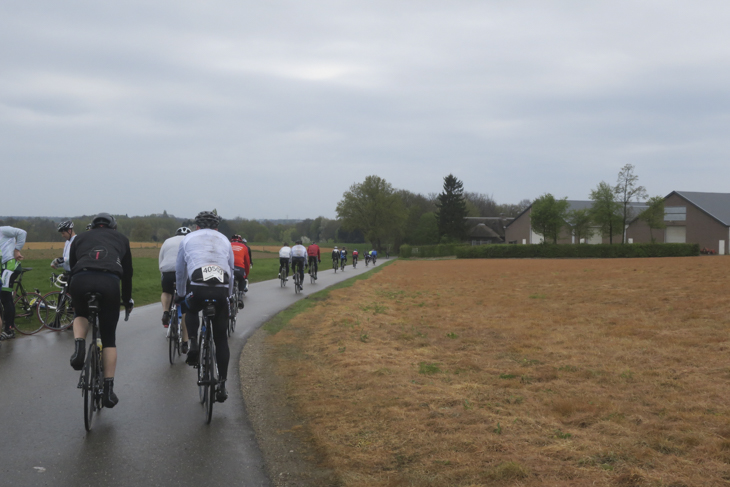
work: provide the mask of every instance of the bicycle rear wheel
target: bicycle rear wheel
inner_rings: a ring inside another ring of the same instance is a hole
[[[203,404],[207,401],[208,392],[206,383],[208,379],[207,362],[207,357],[208,351],[206,341],[204,338],[204,333],[201,333],[201,337],[199,341],[198,375],[199,397],[201,404]]]
[[[98,348],[95,343],[90,344],[83,370],[84,377],[82,380],[84,404],[84,423],[86,431],[91,430],[94,413],[96,409],[96,403],[95,398],[97,387],[97,377],[96,364],[99,362],[97,356],[99,352]]]
[[[216,401],[215,392],[217,382],[217,369],[215,351],[215,343],[210,338],[208,358],[209,383],[207,387],[207,398],[205,403],[206,417],[206,423],[209,425],[212,419],[213,406]]]
[[[61,331],[66,330],[72,326],[74,315],[70,305],[71,301],[70,295],[61,291],[52,291],[42,296],[43,300],[37,308],[38,312],[39,318],[43,322],[45,327],[54,331]]]
[[[40,317],[38,310],[39,305],[43,305],[43,309],[49,306],[43,301],[43,297],[39,294],[34,292],[29,292],[24,295],[20,295],[14,300],[15,312],[15,329],[22,334],[27,335],[31,335],[38,332],[43,328],[44,324]]]
[[[174,364],[176,353],[179,355],[180,354],[179,345],[179,333],[180,333],[178,317],[177,310],[173,307],[170,312],[171,316],[170,319],[168,340],[169,344],[169,360],[171,364]]]

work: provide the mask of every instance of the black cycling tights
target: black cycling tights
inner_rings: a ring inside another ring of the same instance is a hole
[[[3,324],[6,329],[14,328],[15,307],[13,301],[12,291],[0,291],[0,301],[2,304],[3,312],[2,316]]]
[[[100,307],[98,317],[102,346],[106,348],[115,348],[115,334],[120,312],[120,279],[113,274],[105,272],[86,271],[73,276],[69,286],[75,310],[75,316],[89,318],[87,293],[97,293],[101,295]]]
[[[215,306],[215,316],[213,322],[213,338],[216,350],[216,356],[220,380],[226,380],[230,353],[229,350],[227,332],[228,328],[229,310],[228,300],[224,297],[216,301]],[[195,291],[193,291],[193,296],[187,298],[186,302],[188,309],[186,316],[186,325],[190,340],[197,340],[199,326],[200,324],[199,312],[206,307],[206,303],[204,299],[195,297]],[[226,297],[229,290],[225,289]]]

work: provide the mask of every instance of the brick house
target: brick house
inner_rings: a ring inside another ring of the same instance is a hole
[[[653,230],[656,242],[677,243],[697,243],[702,248],[710,249],[720,254],[730,253],[730,193],[714,193],[674,191],[665,197],[665,219],[666,229]],[[627,231],[628,242],[651,242],[650,230],[645,222],[635,219],[630,224]]]

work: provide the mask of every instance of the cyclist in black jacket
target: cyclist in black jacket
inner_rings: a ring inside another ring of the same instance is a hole
[[[73,368],[80,371],[83,366],[85,358],[85,340],[88,330],[88,300],[85,295],[93,292],[101,295],[98,319],[102,344],[102,355],[104,374],[104,386],[103,403],[106,408],[113,408],[119,401],[113,390],[113,386],[117,357],[115,338],[115,333],[120,311],[120,301],[129,311],[134,305],[131,297],[133,269],[129,241],[124,235],[116,231],[116,221],[109,213],[100,213],[92,221],[90,231],[77,235],[70,247],[71,278],[69,288],[75,308],[75,316],[73,326],[75,341],[75,350],[70,361]],[[120,280],[122,289],[120,298]]]

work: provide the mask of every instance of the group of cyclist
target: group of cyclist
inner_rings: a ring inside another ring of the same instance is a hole
[[[175,235],[164,242],[159,252],[159,269],[161,273],[161,303],[163,308],[162,325],[169,328],[171,305],[174,301],[182,311],[184,327],[181,352],[187,354],[186,364],[197,365],[199,350],[197,336],[200,325],[199,312],[209,303],[214,303],[213,336],[220,379],[215,394],[216,402],[227,400],[226,380],[230,356],[227,331],[230,301],[236,280],[239,284],[238,307],[243,309],[243,294],[248,291],[248,275],[253,266],[251,250],[244,238],[235,234],[228,240],[218,229],[220,219],[215,212],[202,211],[195,218],[195,231],[187,227],[178,228]],[[87,227],[88,231],[77,235],[71,220],[60,222],[57,228],[65,241],[63,255],[51,261],[52,268],[62,268],[74,306],[73,334],[75,339],[70,364],[75,371],[84,367],[89,322],[88,296],[92,293],[100,295],[98,315],[101,340],[104,381],[102,401],[105,408],[113,408],[119,400],[113,389],[117,357],[115,335],[120,313],[120,302],[129,312],[133,308],[132,291],[133,268],[129,240],[118,231],[116,219],[108,213],[98,213]],[[0,229],[0,251],[2,255],[0,302],[4,311],[0,314],[0,341],[15,337],[12,285],[21,271],[22,251],[27,234],[24,230],[3,225]],[[299,273],[300,291],[304,278],[304,269],[310,265],[316,280],[322,252],[316,242],[306,247],[298,239],[292,248],[285,242],[279,252],[281,274],[288,279],[290,266],[293,273]],[[339,249],[335,246],[332,259],[344,267],[348,254],[346,247]],[[365,253],[366,260],[376,260],[377,253],[374,249]],[[356,248],[352,253],[354,266],[357,262],[359,253]]]
[[[346,247],[343,246],[340,250],[337,246],[334,246],[332,254],[333,267],[344,269],[344,267],[347,263],[348,252]],[[372,260],[374,265],[377,257],[377,251],[373,249],[370,251],[365,253],[366,266]],[[355,248],[352,252],[353,266],[355,269],[359,256],[359,251]]]

